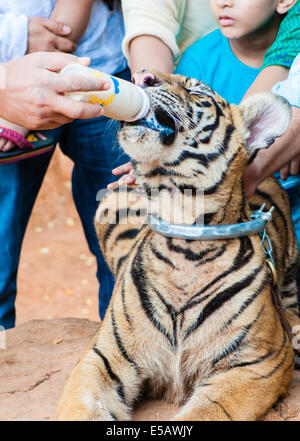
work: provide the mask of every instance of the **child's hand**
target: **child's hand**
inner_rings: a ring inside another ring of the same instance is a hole
[[[70,27],[51,19],[47,19],[40,17],[33,17],[29,19],[28,29],[28,33],[27,54],[40,51],[72,53],[76,50],[77,45],[66,37],[72,32]]]
[[[130,162],[127,163],[122,165],[112,170],[112,173],[117,176],[118,175],[124,174],[119,180],[112,183],[111,183],[107,186],[108,190],[112,190],[118,186],[120,186],[124,184],[134,184],[136,183],[136,179],[134,171]]]
[[[290,163],[286,164],[281,168],[280,172],[280,176],[282,180],[286,180],[289,174],[290,175],[295,175],[299,173],[300,169],[300,154],[299,156],[295,157]]]

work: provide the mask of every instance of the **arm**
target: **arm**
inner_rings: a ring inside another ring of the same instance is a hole
[[[77,48],[66,36],[70,34],[70,29],[62,23],[58,23],[53,20],[40,17],[34,17],[28,18],[25,14],[17,15],[10,13],[0,14],[0,63],[7,62],[19,58],[28,53],[39,51],[56,51],[71,52]]]
[[[152,68],[165,73],[173,73],[173,56],[171,51],[167,45],[163,41],[156,37],[149,35],[142,35],[135,38],[130,42],[129,50],[129,54],[133,83],[143,86],[145,73],[139,71],[148,68]],[[133,184],[137,181],[130,161],[112,170],[112,174],[116,176],[123,175],[119,180],[112,183],[107,186],[108,190],[112,190],[119,185],[128,184]]]
[[[256,157],[252,164],[249,166],[244,174],[244,179],[246,195],[248,198],[253,194],[257,186],[266,178],[270,176],[281,168],[282,166],[291,161],[300,154],[300,145],[299,141],[294,141],[300,139],[300,108],[293,107],[293,112],[292,121],[288,130],[285,135],[280,138],[270,147],[266,150],[261,150]]]
[[[152,68],[165,73],[173,73],[173,56],[169,47],[159,38],[149,35],[142,35],[135,38],[130,42],[129,49],[129,55],[131,70],[134,73],[146,68]]]
[[[275,84],[286,79],[289,73],[289,69],[285,67],[277,65],[272,65],[263,69],[259,74],[244,96],[243,100],[254,94],[267,91],[270,91]]]
[[[262,70],[255,81],[246,93],[244,99],[253,94],[265,91],[270,91],[276,83],[283,81],[287,78],[289,70],[295,57],[300,53],[300,2],[298,1],[295,6],[291,8],[281,25],[275,41],[266,54],[263,65]],[[245,172],[245,189],[248,196],[252,195],[257,185],[263,180],[281,168],[281,178],[286,178],[289,169],[295,175],[298,171],[298,161],[297,157],[300,153],[295,141],[300,136],[299,109],[295,108],[293,111],[293,118],[290,127],[284,136],[276,140],[273,146],[265,151],[260,151],[254,161]],[[292,161],[290,165],[288,163]]]
[[[179,54],[179,49],[176,40],[176,35],[179,29],[179,24],[176,16],[178,9],[179,1],[167,0],[160,0],[160,2],[153,0],[122,0],[122,6],[126,32],[122,47],[125,55],[131,68],[134,83],[142,86],[144,77],[142,73],[138,74],[140,70],[151,68],[158,70],[165,73],[172,73],[174,68],[173,63],[173,58]],[[123,175],[119,180],[109,184],[107,188],[111,190],[119,185],[135,183],[135,175],[130,162],[129,162],[111,171],[116,176]]]
[[[86,29],[89,22],[92,6],[94,0],[57,0],[50,18],[58,22],[63,23],[71,28],[71,32],[68,36],[69,39],[74,42],[78,42],[84,33]]]
[[[163,41],[156,37],[149,35],[142,35],[135,38],[130,42],[129,50],[129,54],[131,69],[132,74],[133,72],[133,82],[138,85],[143,85],[144,79],[144,74],[140,71],[148,67],[158,70],[165,73],[173,73],[173,56],[171,51],[167,45]],[[123,175],[119,180],[112,183],[107,186],[108,190],[112,190],[119,185],[128,184],[133,184],[137,181],[130,161],[112,170],[112,174],[116,176]]]
[[[92,6],[93,0],[64,0],[57,0],[55,7],[49,20],[41,17],[31,17],[28,24],[27,53],[33,53],[39,51],[75,52],[76,48],[75,42],[79,40],[83,34],[88,24]]]
[[[103,109],[95,104],[77,102],[64,95],[64,93],[82,90],[106,90],[110,85],[98,78],[91,78],[66,75],[63,78],[56,73],[69,63],[79,63],[87,65],[90,59],[81,59],[70,54],[54,53],[45,53],[39,52],[0,65],[0,117],[19,125],[33,129],[48,129],[60,126],[78,118],[84,119],[97,117],[103,115]]]
[[[122,6],[126,32],[122,45],[124,53],[130,65],[134,83],[142,86],[144,83],[144,78],[145,74],[136,72],[146,68],[152,68],[165,73],[172,73],[174,68],[173,64],[173,60],[179,56],[180,52],[178,44],[176,39],[183,25],[183,21],[187,18],[187,2],[182,0],[122,0]],[[205,15],[205,19],[207,30],[211,29],[212,17],[209,11],[209,5],[208,1],[192,0],[188,0],[191,7],[189,16],[185,24],[185,34],[191,36],[190,40],[190,44],[194,42],[197,38],[197,29],[200,28],[204,34],[203,22],[201,25],[201,17]],[[113,183],[108,186],[109,190],[124,183],[133,183],[135,179],[131,164],[127,163],[113,170],[113,174],[117,176],[126,172],[118,181]]]
[[[125,25],[125,36],[122,44],[123,50],[133,73],[142,68],[148,67],[153,68],[155,67],[161,70],[170,69],[174,58],[177,58],[179,54],[179,48],[176,41],[176,37],[180,28],[180,18],[183,12],[182,9],[185,2],[178,0],[142,0],[122,0],[122,7]],[[163,60],[159,61],[159,55],[168,57],[164,65]],[[156,50],[158,50],[158,55],[156,54]],[[146,53],[149,49],[149,54]]]
[[[139,63],[136,70],[132,64],[132,43],[134,39],[152,36],[157,38],[169,48],[173,60],[177,60],[179,56],[183,51],[209,32],[217,27],[212,15],[208,0],[121,0],[125,26],[125,36],[122,45],[123,51],[132,69],[133,73],[142,67],[156,67],[150,63],[157,61],[153,57],[154,54],[150,47],[149,58],[145,60],[146,64]]]
[[[297,141],[300,137],[300,108],[293,108],[293,117],[289,128],[286,134],[280,138],[276,140],[274,144],[266,150],[261,150],[246,171],[244,175],[244,181],[246,194],[249,198],[254,192],[259,183],[279,170],[281,170],[281,178],[286,179],[289,173],[294,174],[299,173],[299,165],[300,145]],[[249,89],[243,99],[253,94],[271,90],[273,86],[277,83],[285,80],[288,75],[288,69],[280,66],[270,66],[263,70]]]

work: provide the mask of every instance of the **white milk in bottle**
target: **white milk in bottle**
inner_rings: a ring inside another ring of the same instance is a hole
[[[77,75],[89,77],[97,77],[109,82],[111,86],[108,90],[83,92],[74,92],[65,94],[75,100],[92,103],[92,104],[97,103],[104,107],[104,115],[111,118],[128,122],[138,120],[144,118],[148,113],[150,106],[149,98],[143,89],[127,81],[79,64],[69,64],[60,71],[60,75]]]

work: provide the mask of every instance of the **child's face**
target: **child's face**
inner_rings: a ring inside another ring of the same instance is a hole
[[[222,33],[226,38],[235,39],[243,37],[262,28],[274,15],[277,8],[278,0],[210,0],[211,8],[215,19]]]

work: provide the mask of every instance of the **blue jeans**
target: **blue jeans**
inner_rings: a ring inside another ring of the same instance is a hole
[[[102,117],[97,119],[85,120],[78,120],[54,130],[48,131],[59,143],[64,154],[71,158],[74,163],[72,175],[72,191],[75,204],[82,223],[86,238],[91,252],[96,256],[98,269],[97,276],[100,284],[99,295],[99,310],[101,319],[103,318],[112,294],[114,279],[108,267],[100,250],[94,227],[94,217],[99,201],[95,200],[98,191],[106,188],[107,184],[114,180],[110,171],[115,167],[129,160],[116,142],[116,126],[109,118]],[[17,291],[16,279],[22,242],[28,221],[35,201],[53,153],[53,151],[37,157],[10,164],[1,164],[0,169],[0,211],[1,215],[0,230],[0,325],[10,329],[15,323],[15,309],[14,304]],[[126,70],[118,75],[130,81],[130,72]]]

